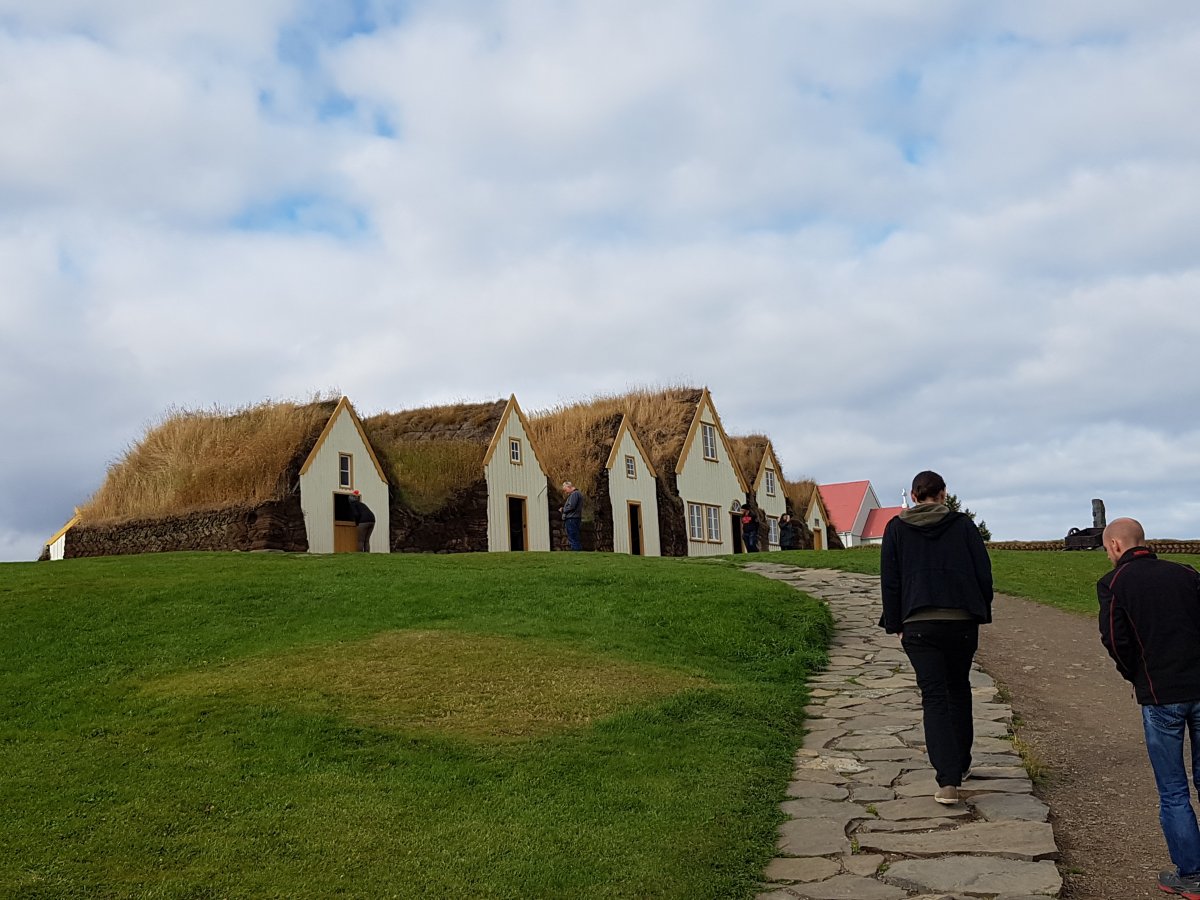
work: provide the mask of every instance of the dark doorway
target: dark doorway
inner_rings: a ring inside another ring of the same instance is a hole
[[[734,553],[743,553],[741,513],[731,513],[731,534]]]
[[[644,554],[641,514],[641,504],[629,501],[628,506],[630,540],[631,554],[640,556]]]
[[[526,501],[524,497],[508,496],[508,511],[510,542],[510,551],[523,551],[527,549]]]

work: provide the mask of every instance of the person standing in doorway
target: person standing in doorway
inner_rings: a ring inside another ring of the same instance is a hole
[[[897,633],[915,672],[922,699],[924,732],[928,756],[938,784],[934,800],[951,806],[959,801],[958,790],[970,770],[974,737],[970,669],[978,645],[979,625],[990,623],[993,594],[991,566],[984,542],[970,516],[946,507],[946,485],[940,474],[923,470],[912,481],[912,496],[917,503],[886,524],[881,551],[881,586],[883,610],[879,623],[888,633]]]
[[[741,507],[741,521],[743,546],[746,553],[758,552],[758,520],[753,508],[744,503]]]
[[[357,535],[358,552],[370,552],[370,540],[376,521],[375,515],[362,499],[360,491],[354,490],[350,496],[350,506],[352,518],[356,525]]]
[[[583,506],[583,497],[579,490],[569,480],[562,483],[562,490],[565,498],[564,504],[560,509],[571,551],[582,551],[581,534],[581,526]]]
[[[1193,808],[1184,755],[1185,733],[1190,742],[1193,775],[1200,791],[1200,574],[1191,567],[1159,559],[1146,545],[1142,524],[1131,518],[1117,518],[1104,529],[1101,542],[1114,568],[1097,582],[1100,639],[1123,677],[1130,682],[1141,711],[1148,754],[1159,795],[1161,825],[1174,869],[1160,871],[1157,887],[1165,893],[1200,900],[1200,831]]]

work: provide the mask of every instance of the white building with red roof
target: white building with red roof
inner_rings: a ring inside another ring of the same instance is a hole
[[[882,508],[870,481],[859,481],[820,485],[819,490],[830,520],[845,548],[882,542],[883,532],[887,522],[904,510],[904,506]]]

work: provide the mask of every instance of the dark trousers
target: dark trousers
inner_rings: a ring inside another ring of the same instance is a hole
[[[570,549],[573,551],[582,551],[581,534],[581,518],[577,517],[565,518],[564,523]]]
[[[357,534],[358,548],[359,552],[370,552],[370,548],[369,543],[371,535],[375,526],[375,522],[362,522],[357,525]]]
[[[754,530],[743,530],[743,543],[745,552],[758,552],[758,532],[756,527]]]
[[[971,664],[978,645],[978,622],[929,620],[904,623],[902,645],[914,669],[922,698],[924,729],[927,752],[939,786],[961,786],[963,773],[970,768],[973,739],[972,695],[970,681]]]

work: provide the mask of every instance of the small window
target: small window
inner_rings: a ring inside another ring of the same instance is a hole
[[[707,530],[707,538],[709,542],[721,543],[721,528],[720,526],[722,511],[719,507],[713,506],[706,506]]]
[[[625,455],[625,462],[626,474],[628,478],[637,479],[637,474],[636,461],[634,456],[630,455]]]
[[[776,477],[774,469],[765,469],[764,482],[767,495],[772,497],[776,495]]]
[[[514,438],[510,438],[510,463],[517,465],[522,465],[522,447],[520,439]]]
[[[777,546],[780,542],[780,528],[779,519],[774,517],[768,517],[769,543]]]
[[[689,525],[689,536],[691,540],[698,541],[704,541],[704,526],[703,509],[700,504],[688,503]]]
[[[814,517],[812,527],[815,529],[820,529],[821,526],[819,517]]]
[[[339,454],[339,487],[348,490],[353,488],[353,462],[352,455],[348,454]]]
[[[701,428],[704,459],[716,461],[718,459],[717,454],[716,431],[713,425],[706,423],[701,423]]]

